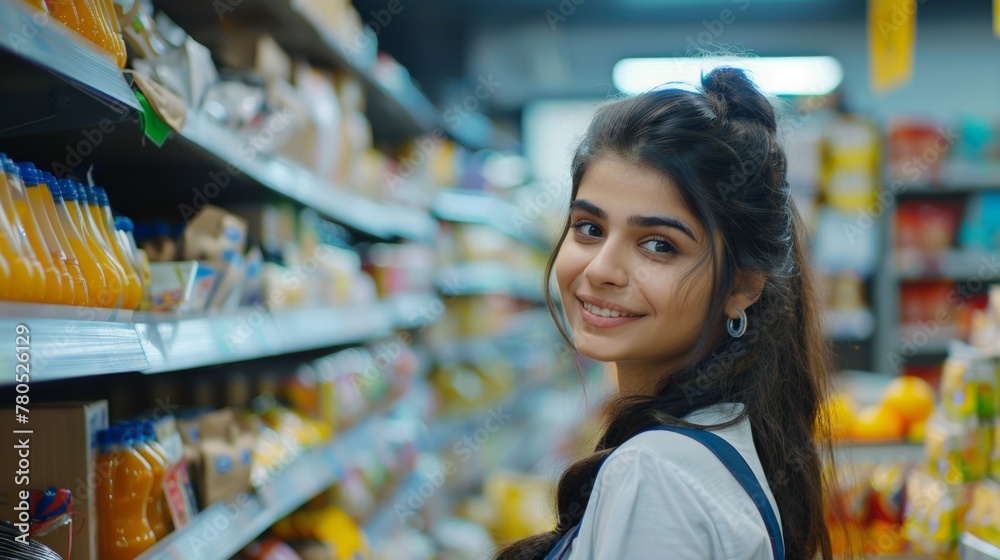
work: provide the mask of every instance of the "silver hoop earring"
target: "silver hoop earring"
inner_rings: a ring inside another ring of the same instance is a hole
[[[739,317],[739,327],[734,326],[735,319],[729,318],[727,321],[727,330],[730,336],[734,338],[739,338],[743,336],[747,330],[748,322],[747,316],[743,309],[733,308]]]

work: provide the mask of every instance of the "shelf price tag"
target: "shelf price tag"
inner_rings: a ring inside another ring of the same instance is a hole
[[[912,78],[916,24],[917,0],[868,0],[868,29],[870,64],[870,77],[873,89],[879,93],[886,93],[907,83]]]

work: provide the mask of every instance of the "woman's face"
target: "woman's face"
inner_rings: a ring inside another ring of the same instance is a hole
[[[707,248],[707,235],[700,223],[688,208],[677,186],[668,178],[652,168],[635,166],[618,159],[602,158],[591,163],[583,177],[570,211],[570,228],[558,253],[554,268],[577,350],[589,358],[604,362],[647,362],[661,372],[685,359],[699,336],[708,312],[711,288],[711,269],[707,259],[698,263]]]

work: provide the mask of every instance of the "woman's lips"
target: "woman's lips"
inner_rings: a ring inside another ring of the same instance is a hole
[[[606,328],[618,326],[640,319],[645,315],[632,316],[610,317],[605,317],[601,315],[594,314],[585,307],[582,301],[578,299],[578,305],[583,321],[588,324],[597,327]]]

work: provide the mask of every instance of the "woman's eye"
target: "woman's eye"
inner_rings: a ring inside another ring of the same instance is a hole
[[[652,252],[659,253],[669,253],[675,251],[672,245],[666,241],[661,239],[653,239],[644,242],[639,246],[643,247]]]
[[[603,232],[598,226],[590,222],[581,221],[574,223],[571,227],[577,231],[577,232],[589,237],[600,237]]]

